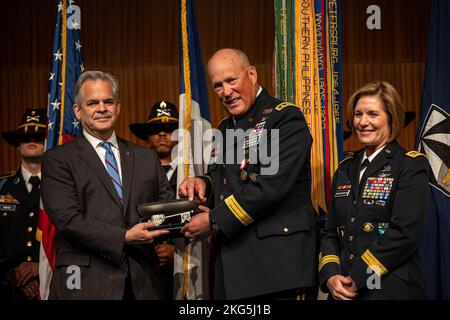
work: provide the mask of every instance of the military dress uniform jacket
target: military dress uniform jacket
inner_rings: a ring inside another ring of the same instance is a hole
[[[28,191],[20,170],[4,176],[0,180],[0,275],[1,281],[4,281],[5,273],[18,266],[23,262],[39,262],[39,243],[36,239],[36,233],[39,205],[39,198],[33,199]]]
[[[360,299],[421,299],[426,298],[419,266],[418,250],[420,234],[422,228],[429,191],[428,178],[429,169],[428,162],[424,155],[414,151],[406,152],[395,141],[390,143],[370,162],[359,183],[360,167],[364,151],[362,150],[341,162],[333,178],[331,203],[326,227],[323,231],[321,247],[322,255],[320,266],[320,281],[322,290],[328,291],[326,283],[330,277],[339,274],[345,276],[350,275],[358,287]],[[381,274],[381,279],[376,277],[375,269]]]
[[[316,226],[316,217],[310,201],[310,151],[312,139],[304,117],[299,108],[291,104],[277,100],[263,90],[246,114],[238,119],[228,118],[221,122],[218,128],[223,134],[223,144],[215,145],[216,163],[210,165],[207,176],[207,195],[211,188],[215,206],[211,211],[211,217],[218,227],[222,236],[217,238],[219,249],[216,267],[216,288],[222,286],[222,296],[216,294],[214,298],[233,299],[246,298],[298,288],[315,286],[317,282],[317,258],[318,252]],[[268,146],[276,135],[274,129],[278,129],[279,137],[277,143],[279,150],[272,148],[273,156],[270,163],[259,157],[257,161],[246,161],[245,151],[252,147],[262,148],[263,142],[261,129],[268,129]],[[234,133],[240,129],[247,132],[246,138],[227,142],[226,135],[227,128]],[[236,156],[233,164],[223,163],[230,154],[236,155],[240,152],[242,157]],[[261,172],[271,167],[275,170],[271,173]],[[222,269],[223,279],[217,273]]]
[[[105,168],[96,151],[85,137],[82,136],[75,140],[47,151],[44,156],[42,164],[42,199],[49,216],[56,229],[55,245],[56,249],[56,264],[50,287],[50,299],[123,299],[125,287],[125,276],[128,272],[124,259],[128,259],[130,276],[135,299],[160,299],[164,296],[162,288],[161,276],[158,266],[158,259],[154,251],[153,245],[133,244],[125,244],[125,232],[141,220],[136,209],[137,205],[149,202],[169,200],[173,195],[163,169],[155,152],[118,138],[122,172],[123,202],[121,201]],[[67,273],[67,268],[72,265],[79,266],[81,275],[80,288],[68,288],[67,282],[72,273]]]

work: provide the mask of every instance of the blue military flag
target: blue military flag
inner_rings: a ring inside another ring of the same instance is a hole
[[[209,160],[210,151],[211,141],[211,131],[209,105],[206,82],[194,8],[193,0],[180,0],[179,10],[180,24],[180,72],[179,121],[177,186],[185,178],[205,174]],[[208,266],[207,261],[208,249],[207,240],[185,245],[183,240],[177,243],[177,253],[174,259],[175,299],[199,300],[208,298]]]
[[[450,0],[432,0],[430,23],[428,56],[423,90],[421,111],[417,139],[417,147],[419,151],[426,154],[429,161],[431,170],[430,175],[431,199],[425,222],[424,233],[421,245],[421,259],[427,292],[430,299],[450,299],[450,168],[450,92],[448,88],[450,80]]]

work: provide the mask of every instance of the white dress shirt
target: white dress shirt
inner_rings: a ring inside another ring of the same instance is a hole
[[[361,164],[360,165],[364,162],[365,159],[368,159],[370,163],[371,163],[376,156],[384,149],[386,145],[384,145],[384,146],[375,151],[370,157],[367,157],[366,152],[365,150],[364,153]],[[359,181],[360,181],[364,173],[367,168],[367,166],[361,170],[360,171]]]
[[[26,185],[26,187],[29,193],[31,192],[33,186],[32,185],[29,181],[32,176],[38,176],[40,180],[41,178],[41,172],[37,173],[39,174],[34,174],[30,173],[22,164],[21,169],[21,173],[23,178]]]

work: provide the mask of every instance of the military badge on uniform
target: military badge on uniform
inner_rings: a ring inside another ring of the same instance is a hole
[[[363,226],[363,231],[367,233],[372,233],[374,229],[374,225],[372,223],[366,222]]]
[[[11,204],[20,204],[20,202],[12,196],[9,194],[5,195],[0,195],[0,203]]]
[[[382,168],[384,169],[381,169],[378,173],[378,177],[380,178],[384,178],[391,177],[391,166],[389,165],[387,165]]]
[[[378,231],[379,235],[383,235],[385,231],[386,231],[389,226],[389,223],[378,223]]]
[[[247,179],[248,174],[246,170],[241,170],[240,177],[241,180],[244,181]]]
[[[264,109],[262,113],[265,115],[266,115],[270,114],[273,110],[273,108],[266,108],[268,109]]]
[[[240,170],[241,170],[240,174],[240,178],[243,182],[244,181],[247,179],[248,174],[246,170],[246,169],[248,165],[248,159],[246,158],[242,160],[240,164]]]
[[[256,182],[257,174],[254,172],[253,172],[249,174],[250,181],[254,183]]]
[[[375,199],[386,200],[389,198],[389,194],[392,188],[394,178],[380,177],[368,177],[362,194],[362,198],[369,199]]]
[[[240,164],[240,170],[242,170],[246,168],[248,164],[248,159],[243,159]]]
[[[337,228],[337,234],[341,237],[339,238],[343,238],[345,233],[345,227],[343,226],[341,226]]]

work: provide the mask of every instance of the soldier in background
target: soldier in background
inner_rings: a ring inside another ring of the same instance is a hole
[[[39,290],[39,243],[36,239],[36,232],[40,199],[41,159],[44,153],[44,144],[46,125],[46,109],[27,109],[17,129],[12,131],[2,132],[2,138],[18,150],[21,158],[21,166],[18,170],[7,173],[0,176],[0,298],[8,300],[37,299]]]
[[[146,141],[151,149],[155,150],[165,171],[171,187],[176,195],[177,175],[177,163],[176,158],[172,160],[172,150],[176,145],[178,141],[172,141],[172,132],[178,128],[178,113],[174,104],[167,101],[161,101],[154,104],[149,114],[148,120],[143,123],[134,123],[129,126],[130,130],[140,139]],[[173,292],[174,256],[175,246],[172,240],[166,237],[161,237],[155,240],[155,250],[158,256],[163,277],[163,282],[165,293],[167,298],[173,298]]]

